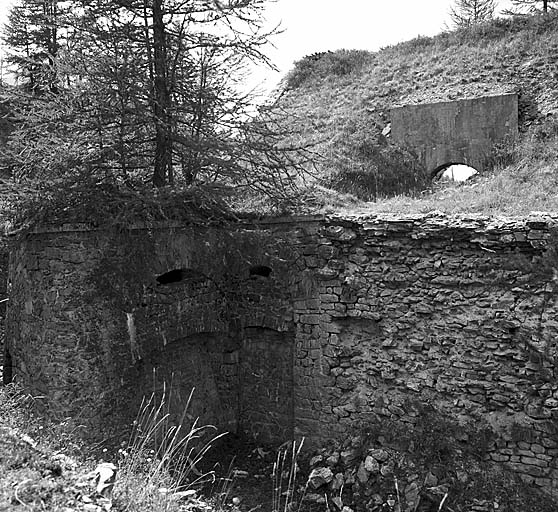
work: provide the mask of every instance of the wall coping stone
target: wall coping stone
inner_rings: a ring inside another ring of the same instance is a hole
[[[495,232],[525,230],[546,230],[558,225],[558,212],[535,212],[522,216],[493,216],[472,213],[456,214],[447,214],[436,210],[425,213],[405,214],[372,212],[365,210],[355,210],[350,212],[338,212],[327,214],[253,218],[240,218],[235,224],[241,226],[255,226],[292,225],[312,223],[339,224],[347,224],[369,230],[380,228],[386,231],[414,231],[417,227],[422,231],[439,231],[457,229],[475,232]],[[66,223],[61,225],[46,225],[33,228],[27,235],[98,231],[107,231],[107,227],[100,227],[85,223]],[[169,220],[171,221],[139,222],[130,224],[127,229],[135,231],[159,229],[176,229],[197,226],[186,221]],[[17,233],[8,233],[8,236],[16,237]]]
[[[489,93],[480,91],[469,95],[452,99],[435,99],[430,100],[406,98],[402,101],[396,103],[390,108],[395,109],[410,106],[419,106],[439,104],[447,104],[466,101],[469,100],[477,100],[487,98],[493,98],[507,96],[519,95],[520,91],[517,87],[504,86],[499,89],[492,90]]]

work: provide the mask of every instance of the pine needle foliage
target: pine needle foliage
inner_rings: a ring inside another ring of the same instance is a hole
[[[556,9],[556,0],[511,0],[511,8],[504,11],[505,14],[517,15],[539,13],[541,12],[545,14],[552,10]]]
[[[227,203],[227,191],[221,187],[208,185],[193,186],[180,189],[175,189],[168,187],[157,189],[141,184],[130,185],[113,181],[93,182],[76,179],[72,181],[64,180],[54,180],[29,189],[25,195],[14,201],[10,206],[12,212],[7,224],[7,231],[13,234],[30,230],[40,225],[85,224],[90,227],[125,228],[140,223],[150,223],[166,221],[179,221],[187,223],[212,223],[219,224],[236,219]]]
[[[488,21],[493,18],[496,6],[495,0],[455,0],[455,4],[450,11],[450,16],[456,27],[464,27],[473,25]]]

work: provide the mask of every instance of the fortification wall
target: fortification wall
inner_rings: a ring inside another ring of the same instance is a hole
[[[380,424],[402,425],[420,422],[425,406],[464,425],[495,432],[487,456],[516,470],[527,480],[552,490],[558,483],[558,387],[556,372],[558,330],[553,229],[549,218],[497,221],[480,217],[450,218],[434,214],[408,217],[364,216],[294,219],[220,227],[171,226],[118,233],[70,228],[34,233],[21,240],[12,258],[7,342],[16,375],[29,389],[46,397],[45,405],[52,414],[77,417],[94,425],[126,424],[145,394],[170,388],[172,420],[179,423],[197,416],[225,430],[247,430],[271,442],[302,435],[314,444]],[[180,269],[180,279],[162,283],[164,273]],[[192,406],[185,416],[182,409],[195,385]]]
[[[246,423],[238,413],[242,362],[240,356],[243,344],[258,352],[257,344],[237,335],[248,327],[274,330],[280,337],[292,327],[292,309],[287,298],[289,287],[280,282],[250,278],[249,269],[253,261],[267,261],[258,234],[245,229],[182,228],[134,229],[123,233],[71,228],[33,234],[20,242],[12,254],[10,306],[7,321],[7,346],[13,365],[13,374],[44,399],[45,409],[59,417],[70,417],[100,427],[126,425],[138,410],[142,397],[166,389],[172,421],[178,423],[196,417],[223,430],[236,430],[240,422]],[[271,425],[257,427],[287,437],[292,436],[292,409],[284,432]],[[181,272],[179,281],[158,283],[157,278],[169,271]],[[187,417],[183,417],[184,407],[195,387]],[[270,368],[261,368],[261,375],[273,374]]]
[[[392,135],[394,140],[414,148],[428,171],[433,172],[446,164],[467,164],[481,171],[485,169],[497,144],[507,143],[516,138],[518,133],[518,94],[499,95],[465,99],[464,100],[403,106],[391,109]]]

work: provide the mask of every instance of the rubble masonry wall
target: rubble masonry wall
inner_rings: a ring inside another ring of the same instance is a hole
[[[545,218],[494,220],[481,217],[447,217],[436,214],[398,217],[353,214],[342,217],[282,219],[228,226],[180,226],[138,227],[120,233],[67,226],[30,234],[17,243],[11,259],[7,342],[17,379],[45,397],[45,406],[54,416],[76,416],[92,424],[126,424],[144,394],[170,389],[173,420],[179,423],[197,417],[224,430],[246,430],[271,442],[302,435],[315,444],[383,422],[401,424],[419,422],[425,405],[458,422],[488,428],[496,434],[488,455],[494,462],[507,464],[536,485],[553,489],[558,483],[558,384],[556,377],[557,313],[553,219]],[[181,269],[181,280],[161,285],[156,278],[173,269]],[[182,409],[192,388],[196,387],[187,416]]]

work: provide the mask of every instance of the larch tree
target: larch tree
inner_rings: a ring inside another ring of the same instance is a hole
[[[256,113],[242,81],[250,63],[270,64],[263,51],[275,30],[268,30],[264,21],[265,0],[120,0],[109,2],[102,0],[73,0],[67,16],[67,45],[58,55],[59,66],[64,69],[64,87],[43,103],[44,116],[34,103],[33,116],[14,139],[13,155],[27,154],[27,159],[18,163],[22,173],[31,176],[47,167],[44,154],[38,159],[39,151],[22,148],[33,140],[38,142],[48,124],[51,140],[56,130],[67,150],[62,161],[57,153],[57,173],[71,166],[99,175],[116,177],[122,181],[149,181],[158,188],[169,185],[184,186],[202,182],[255,189],[276,196],[293,184],[310,157],[306,149],[286,142],[276,115],[261,107]]]
[[[60,45],[60,28],[64,2],[56,0],[22,0],[10,10],[8,21],[3,30],[3,40],[8,50],[7,62],[15,65],[18,77],[22,82],[26,86],[36,94],[56,89],[57,85],[56,61]]]
[[[540,12],[547,13],[555,7],[552,5],[557,3],[557,0],[511,0],[512,8],[505,11],[505,14],[516,14],[535,13]]]
[[[487,21],[493,18],[496,6],[495,0],[455,0],[455,3],[450,11],[450,16],[456,27],[466,27]]]

